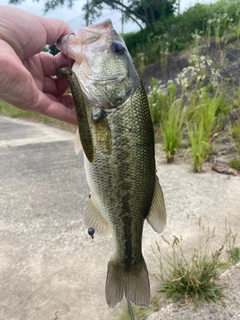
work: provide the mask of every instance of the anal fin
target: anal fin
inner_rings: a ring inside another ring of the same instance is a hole
[[[97,234],[104,235],[110,234],[109,233],[110,231],[109,226],[105,219],[103,217],[100,211],[94,201],[92,196],[90,196],[86,207],[83,216],[84,224],[85,224],[87,228],[93,228]]]

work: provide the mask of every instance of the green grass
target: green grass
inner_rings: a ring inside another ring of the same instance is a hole
[[[212,140],[215,134],[222,130],[222,120],[233,110],[236,97],[229,97],[225,92],[224,84],[216,85],[215,79],[207,85],[203,80],[207,77],[212,77],[214,73],[210,67],[213,63],[207,57],[190,55],[193,65],[183,70],[171,84],[163,85],[155,78],[151,78],[151,84],[148,96],[152,120],[155,126],[159,123],[161,136],[163,143],[163,148],[166,153],[168,163],[172,162],[180,147],[183,134],[187,130],[193,161],[193,167],[195,172],[200,172],[204,163],[212,153]],[[239,137],[238,129],[235,128],[235,137]],[[236,142],[237,150],[240,150],[240,146]]]
[[[229,257],[229,259],[228,259],[231,264],[235,264],[239,262],[240,260],[240,248],[236,246],[236,242],[237,234],[234,234],[231,229],[229,225],[227,225],[227,221],[225,222],[226,226],[226,229],[228,232],[226,237],[227,249]]]
[[[5,102],[0,100],[0,115],[9,117],[14,118],[18,118],[25,119],[33,121],[40,122],[65,130],[69,131],[74,132],[76,131],[76,127],[72,125],[66,123],[59,120],[53,119],[49,117],[42,115],[38,113],[28,111],[24,111],[13,106]]]
[[[209,40],[214,38],[216,45],[216,49],[220,49],[221,41],[225,43],[234,39],[238,39],[240,32],[240,9],[240,0],[219,0],[214,3],[208,4],[203,4],[197,3],[181,14],[159,20],[149,29],[142,30],[136,33],[123,34],[124,39],[131,54],[137,65],[138,59],[137,55],[140,51],[144,56],[145,66],[155,61],[165,59],[172,52],[185,49],[191,45],[196,48],[196,41],[197,43],[197,48],[203,42],[211,41]],[[201,37],[196,40],[196,33]]]
[[[211,242],[214,237],[214,228],[211,232],[205,233],[204,228],[199,224],[199,238],[198,247],[193,249],[191,254],[185,249],[183,240],[174,236],[172,242],[169,241],[162,237],[167,244],[170,252],[166,254],[166,252],[162,250],[159,244],[157,244],[157,254],[160,258],[160,291],[165,293],[166,297],[172,299],[182,305],[191,305],[195,307],[199,306],[204,302],[210,303],[212,302],[223,305],[225,304],[223,292],[223,287],[218,283],[218,279],[221,273],[222,262],[220,258],[224,247],[226,243],[226,237],[221,245],[217,249],[211,250]],[[162,266],[167,263],[167,268]]]
[[[203,164],[204,164],[207,159],[208,159],[209,155],[210,146],[208,141],[207,134],[204,130],[204,120],[202,119],[199,123],[195,123],[190,127],[188,127],[188,134],[191,146],[190,152],[193,160],[193,171],[196,172],[201,172]]]
[[[203,122],[203,129],[206,135],[210,141],[214,134],[220,130],[221,125],[220,118],[228,114],[232,109],[229,105],[223,98],[223,94],[218,90],[215,91],[214,94],[209,94],[206,87],[203,87],[200,94],[193,91],[192,95],[189,101],[189,104],[187,117],[189,122],[198,123]],[[220,89],[223,90],[223,88]]]
[[[239,171],[240,171],[240,159],[233,158],[235,159],[230,160],[228,163],[229,166],[234,168]]]
[[[185,116],[185,110],[182,106],[182,99],[176,100],[176,85],[172,83],[166,88],[161,88],[161,85],[156,78],[152,78],[151,83],[150,90],[148,94],[149,105],[153,124],[160,126],[161,130],[161,134],[163,142],[163,149],[166,154],[167,162],[172,163],[177,152],[181,145],[183,124]]]
[[[174,157],[176,154],[181,145],[182,140],[183,120],[184,122],[185,112],[185,108],[184,110],[180,104],[179,106],[175,103],[176,104],[172,104],[169,110],[168,114],[162,121],[160,125],[161,129],[161,132],[163,140],[163,148],[166,154],[167,159],[167,163],[171,163],[174,161]]]
[[[152,313],[153,311],[151,307],[151,305],[147,308],[135,306],[136,305],[131,304],[135,319],[136,320],[140,320],[145,319],[148,315]],[[122,309],[120,309],[117,319],[120,320],[131,320],[131,319],[128,308],[127,303],[127,301],[125,305]]]
[[[239,155],[240,153],[240,121],[238,121],[231,129],[231,135],[235,142],[237,152],[238,152]]]
[[[213,149],[211,143],[215,133],[221,131],[222,120],[233,108],[229,102],[224,100],[224,91],[222,87],[209,91],[208,87],[204,86],[199,91],[199,87],[192,88],[189,93],[183,87],[181,95],[178,99],[176,93],[177,85],[173,83],[166,88],[163,88],[156,78],[152,78],[149,96],[150,107],[152,118],[154,125],[159,120],[161,131],[161,135],[163,143],[163,148],[166,153],[168,163],[172,162],[177,152],[181,145],[183,133],[187,130],[191,149],[187,152],[191,152],[193,163],[194,172],[200,172],[204,163],[209,157]],[[238,131],[239,127],[235,127],[233,132],[235,135],[236,146],[240,135]],[[232,96],[232,103],[235,101]]]
[[[234,264],[238,263],[240,260],[240,248],[238,247],[233,247],[230,252],[230,259],[229,257],[230,262],[232,262]]]
[[[217,91],[213,97],[212,97],[207,94],[206,88],[203,88],[201,96],[197,96],[194,101],[190,101],[190,106],[188,109],[188,124],[187,126],[188,130],[188,134],[191,146],[190,152],[192,156],[193,162],[193,168],[195,172],[200,172],[204,163],[209,157],[211,149],[211,140],[213,136],[220,128],[219,115],[223,115],[227,112],[226,107],[221,95]]]

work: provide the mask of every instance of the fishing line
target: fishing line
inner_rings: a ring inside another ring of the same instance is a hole
[[[68,62],[70,70],[71,70],[71,65],[68,53],[68,44],[69,36],[71,35],[75,35],[75,33],[70,33],[67,35],[66,44],[66,55]]]
[[[135,320],[133,311],[130,300],[127,298],[127,300],[128,308],[131,320]]]

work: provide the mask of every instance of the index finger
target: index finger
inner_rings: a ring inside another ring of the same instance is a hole
[[[41,62],[44,75],[49,76],[57,75],[56,74],[57,70],[63,67],[69,66],[69,62],[66,56],[62,53],[61,52],[54,56],[50,54],[45,52],[41,52],[39,55]]]

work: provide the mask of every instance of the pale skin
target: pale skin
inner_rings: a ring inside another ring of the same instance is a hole
[[[9,6],[0,6],[0,99],[5,101],[20,109],[37,112],[69,123],[77,125],[77,119],[71,94],[65,95],[64,94],[69,85],[65,79],[58,79],[55,77],[58,69],[69,65],[66,58],[61,52],[55,56],[41,51],[48,44],[54,44],[62,36],[72,32],[71,28],[62,20],[55,19],[43,18]]]

